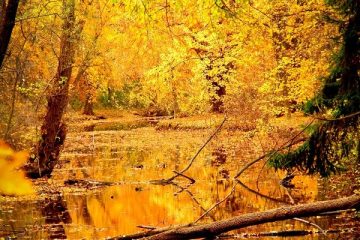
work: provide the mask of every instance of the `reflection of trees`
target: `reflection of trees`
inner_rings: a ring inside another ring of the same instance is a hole
[[[87,179],[91,177],[91,175],[89,174],[91,163],[93,160],[94,162],[94,157],[92,156],[77,156],[77,158],[76,159],[72,159],[73,165],[69,170],[69,178],[78,178],[78,176],[82,174],[82,178]]]
[[[280,199],[275,198],[261,193],[261,192],[256,191],[252,189],[246,185],[242,182],[238,180],[237,183],[241,186],[246,190],[249,191],[249,192],[266,199],[277,203],[284,203],[288,204],[287,203]]]
[[[87,225],[93,225],[93,221],[91,217],[89,209],[87,203],[87,196],[82,195],[78,195],[76,196],[71,196],[72,201],[71,202],[71,209],[76,209],[78,212],[78,216],[77,214],[73,215],[76,216],[73,218],[80,218],[81,218],[83,222]],[[74,219],[74,223],[76,220]]]
[[[181,194],[183,192],[187,193],[195,204],[201,209],[201,213],[207,212],[206,211],[206,210],[198,200],[196,197],[188,188],[190,185],[183,187],[174,182],[171,182],[172,185],[180,189],[179,190],[179,191],[174,194],[175,195]],[[209,216],[214,222],[216,220],[213,214],[210,213]]]
[[[59,193],[55,198],[49,198],[39,203],[39,206],[43,215],[45,219],[45,224],[49,225],[48,228],[49,239],[67,239],[63,223],[64,225],[72,222],[70,215],[68,211],[66,203]]]
[[[227,159],[227,154],[225,149],[224,146],[220,146],[212,151],[212,156],[214,157],[211,162],[211,166],[219,166],[225,164]]]
[[[222,207],[216,207],[214,213],[217,219],[221,219],[230,217],[244,213],[254,212],[259,211],[270,208],[278,207],[279,203],[283,203],[284,194],[283,193],[274,174],[270,175],[268,174],[268,178],[265,183],[268,188],[264,188],[264,193],[257,192],[242,183],[239,185],[243,185],[247,188],[240,188],[238,187],[234,188],[234,184],[240,184],[226,179],[218,179],[219,174],[211,175],[211,182],[215,182],[212,188],[211,186],[210,192],[211,198],[213,203],[218,203],[224,200]],[[253,183],[249,185],[255,185]]]

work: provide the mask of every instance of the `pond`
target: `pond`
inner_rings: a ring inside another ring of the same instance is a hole
[[[189,178],[178,176],[172,185],[156,185],[153,180],[165,179],[174,175],[174,171],[181,171],[188,163],[214,130],[214,128],[194,129],[177,129],[159,130],[153,122],[147,124],[142,121],[130,124],[117,121],[112,127],[111,123],[97,123],[83,128],[74,127],[68,135],[59,166],[55,170],[51,179],[35,182],[41,194],[30,198],[20,198],[2,197],[0,201],[0,236],[21,239],[101,239],[139,232],[145,228],[184,224],[193,222],[215,203],[222,199],[230,192],[233,185],[231,178],[244,165],[278,144],[278,140],[271,135],[240,131],[225,127],[202,151],[185,174]],[[293,182],[296,187],[289,189],[282,187],[279,183],[286,173],[268,169],[262,162],[247,170],[241,177],[242,185],[238,185],[233,195],[199,222],[206,222],[227,218],[245,213],[261,211],[294,203],[303,203],[339,197],[343,194],[351,194],[352,189],[342,181],[330,188],[326,180],[301,175],[297,172]],[[239,238],[259,238],[258,232],[266,234],[276,231],[301,236],[285,237],[262,236],[261,239],[359,239],[360,225],[354,217],[354,212],[347,212],[340,214],[306,219],[323,229],[332,231],[325,236],[314,225],[294,220],[283,221],[245,228],[234,232],[228,239]],[[294,230],[305,230],[308,232],[286,232]]]

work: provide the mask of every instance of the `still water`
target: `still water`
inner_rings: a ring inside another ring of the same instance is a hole
[[[36,182],[41,194],[32,198],[1,198],[0,203],[0,236],[19,239],[101,239],[143,231],[140,226],[157,227],[190,223],[194,221],[207,209],[227,195],[233,186],[231,178],[242,166],[279,144],[279,136],[237,131],[224,128],[196,159],[191,167],[185,174],[196,181],[193,185],[188,178],[179,177],[174,180],[175,184],[165,186],[152,184],[152,180],[167,179],[185,167],[214,129],[182,130],[157,130],[153,125],[142,122],[133,123],[99,124],[83,128],[73,127],[67,139],[59,167],[54,172],[50,180]],[[269,170],[262,162],[247,170],[240,178],[244,185],[237,185],[235,194],[201,221],[205,222],[227,218],[245,213],[267,210],[295,202],[303,203],[334,198],[352,193],[354,187],[353,180],[346,182],[334,179],[326,180],[296,174],[294,181],[295,189],[286,189],[278,184],[286,173]],[[304,230],[313,231],[310,235],[294,237],[264,237],[260,239],[360,239],[360,227],[352,212],[337,215],[317,217],[308,219],[323,229],[335,231],[324,236],[314,226],[298,221],[292,220],[266,224],[243,229],[233,233],[238,237],[259,238],[247,233],[267,233],[273,231]]]

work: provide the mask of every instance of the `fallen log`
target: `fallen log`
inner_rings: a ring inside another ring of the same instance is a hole
[[[360,205],[360,195],[355,195],[349,197],[333,200],[319,202],[287,207],[283,207],[262,212],[245,214],[240,216],[229,219],[202,225],[188,227],[175,229],[158,234],[151,237],[148,239],[155,239],[159,240],[168,239],[181,239],[204,238],[210,238],[229,231],[249,226],[282,220],[290,219],[296,217],[304,217],[313,216],[325,212],[354,208],[358,208]]]
[[[166,239],[183,239],[206,238],[210,239],[221,234],[229,231],[260,224],[295,218],[315,216],[325,212],[337,211],[338,210],[352,209],[354,208],[359,209],[360,205],[360,195],[353,195],[353,196],[337,199],[293,206],[282,207],[262,212],[250,213],[228,219],[206,224],[174,228],[149,237],[147,239],[165,240]],[[122,239],[121,237],[113,239]]]

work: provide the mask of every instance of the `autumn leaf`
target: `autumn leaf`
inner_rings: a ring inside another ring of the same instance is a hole
[[[34,190],[30,181],[25,177],[24,173],[17,169],[24,164],[28,157],[28,153],[24,151],[18,152],[13,151],[9,146],[4,143],[5,142],[0,141],[0,194],[5,195],[25,195],[34,193]]]

